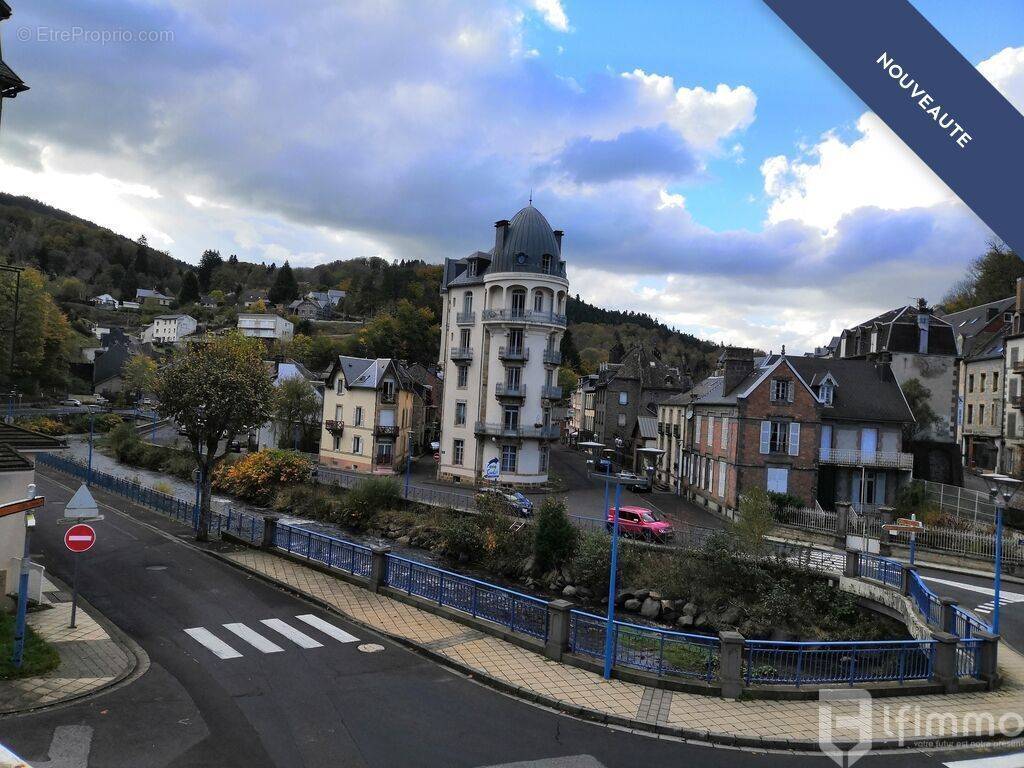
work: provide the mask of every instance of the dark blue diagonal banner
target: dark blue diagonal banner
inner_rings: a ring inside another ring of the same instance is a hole
[[[1024,117],[906,0],[765,0],[767,5],[954,191],[993,231],[1020,254],[1024,254],[1024,213],[1019,185],[1024,176]],[[963,5],[964,13],[971,12],[968,4]]]

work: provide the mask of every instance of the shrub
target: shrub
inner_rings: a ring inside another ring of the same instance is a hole
[[[489,512],[481,515],[476,519],[481,530],[482,546],[480,554],[480,563],[487,570],[505,577],[514,577],[522,574],[524,563],[530,555],[533,547],[533,534],[526,526],[513,531],[507,513],[497,512]]]
[[[461,562],[471,562],[479,556],[484,545],[484,538],[483,531],[476,518],[457,514],[447,516],[440,526],[438,542],[440,551],[445,555]]]
[[[131,424],[123,423],[110,431],[104,440],[104,444],[119,462],[133,464],[130,458],[138,459],[142,448],[141,440]]]
[[[398,506],[401,502],[400,486],[395,479],[388,477],[369,477],[360,481],[347,492],[342,502],[342,515],[345,522],[359,529],[364,529],[371,525],[377,513]]]
[[[263,505],[270,503],[279,487],[308,481],[311,473],[311,464],[309,460],[294,452],[276,449],[268,449],[248,454],[233,464],[224,463],[214,472],[213,483],[218,490],[232,494],[242,499]]]
[[[775,511],[781,511],[788,508],[803,508],[805,504],[803,499],[790,493],[784,493],[772,491],[767,492],[756,489],[758,493],[766,495]]]
[[[33,418],[16,420],[17,425],[34,432],[51,436],[61,436],[68,433],[68,427],[59,420],[52,418],[43,416]]]
[[[578,534],[574,553],[569,564],[576,586],[584,586],[597,597],[608,593],[611,546],[611,537],[601,531],[587,531]],[[618,562],[618,586],[623,587],[635,584],[638,579],[653,578],[658,569],[647,568],[638,547],[631,543],[620,539]]]
[[[168,482],[164,481],[159,481],[153,484],[153,490],[166,495],[173,495],[173,488]]]
[[[297,484],[279,489],[273,502],[274,509],[281,512],[289,512],[325,521],[331,521],[338,517],[342,509],[342,501],[335,486],[323,486],[307,484]]]
[[[774,523],[773,512],[773,500],[770,494],[760,489],[755,488],[744,494],[740,501],[738,519],[731,527],[730,531],[734,538],[738,549],[749,554],[757,555],[763,552],[765,547],[764,536],[768,534]]]
[[[567,516],[564,501],[547,497],[541,505],[534,528],[534,566],[540,573],[560,567],[570,559],[574,548],[577,531]]]

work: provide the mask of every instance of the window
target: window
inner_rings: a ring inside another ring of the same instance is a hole
[[[771,453],[787,453],[791,455],[798,455],[799,449],[800,424],[796,422],[770,421],[761,421],[760,448],[760,453],[764,454]]]
[[[550,274],[551,268],[552,258],[550,254],[543,254],[541,263],[542,271],[547,274]]]
[[[702,487],[706,490],[710,490],[712,485],[713,463],[710,459],[704,459],[704,474]]]
[[[994,403],[990,409],[989,416],[989,422],[990,426],[994,426],[995,419],[996,407]]]
[[[700,441],[702,421],[702,416],[699,414],[697,414],[694,419],[695,424],[694,429],[694,436],[693,443],[695,447],[699,445]]]
[[[788,493],[788,468],[784,467],[768,467],[766,473],[766,490],[770,492],[783,493]]]
[[[458,366],[457,371],[457,383],[456,381],[457,388],[466,388],[468,385],[468,366]]]
[[[1016,413],[1011,412],[1007,414],[1007,437],[1017,437],[1017,422]]]
[[[980,381],[979,390],[984,393],[986,386],[987,373],[980,373]]]
[[[394,398],[395,390],[395,380],[387,379],[382,382],[382,397],[386,400],[390,400]]]
[[[526,291],[522,289],[514,289],[511,293],[511,301],[510,308],[512,317],[523,317],[525,314],[526,298]]]
[[[471,341],[471,329],[465,328],[460,330],[460,335],[459,346],[464,349],[469,348]]]
[[[343,394],[344,390],[344,380],[342,375],[339,371],[336,381],[335,386],[335,390],[336,394]]]
[[[519,366],[511,366],[506,369],[506,388],[511,391],[519,390],[521,382],[521,376],[522,368]]]
[[[728,418],[722,417],[721,428],[720,446],[723,450],[728,447],[728,442],[729,428],[730,424]]]
[[[999,372],[993,372],[992,377],[992,392],[999,392]]]
[[[362,436],[354,436],[352,442],[352,454],[362,454]]]
[[[333,451],[338,452],[341,450],[341,442],[342,438],[339,436],[333,436]]]
[[[464,459],[464,439],[455,439],[453,442],[453,464],[459,466],[463,465]]]
[[[544,297],[542,292],[538,290],[534,295],[534,300],[533,307],[535,312],[542,312],[544,308]]]
[[[477,273],[477,261],[474,259],[469,261],[467,272],[468,276],[475,277]]]
[[[457,401],[455,407],[455,426],[464,426],[466,423],[466,413],[467,405],[465,401]]]
[[[468,313],[472,311],[473,307],[473,296],[472,292],[465,292],[463,299],[463,312]]]
[[[721,498],[725,498],[726,491],[727,471],[727,463],[721,460],[718,465],[718,488],[717,495]]]
[[[343,405],[335,405],[335,420],[339,422],[343,422]]]
[[[820,385],[819,392],[819,402],[825,405],[831,406],[833,402],[834,392],[834,385],[830,382],[825,382]]]
[[[513,473],[517,472],[517,458],[518,450],[516,446],[512,445],[503,445],[501,456],[501,471]]]
[[[626,415],[623,413],[619,413],[617,417],[617,423],[619,427],[626,427]]]
[[[539,454],[539,472],[547,472],[549,463],[549,446],[541,446]]]
[[[354,413],[354,426],[361,426],[363,423],[363,406],[356,406]]]
[[[523,343],[524,339],[524,335],[522,329],[514,329],[509,331],[507,338],[509,352],[514,353],[521,353],[524,347]]]
[[[618,402],[620,406],[624,406],[628,405],[628,392],[624,391],[618,392]]]
[[[784,379],[773,379],[771,382],[771,400],[774,402],[793,402],[793,381]]]
[[[974,374],[968,374],[968,392],[973,394],[974,388]]]
[[[984,425],[985,419],[985,404],[979,404],[978,409],[978,417],[979,424]]]
[[[972,425],[973,421],[973,404],[967,404],[967,423]]]
[[[503,424],[505,429],[510,430],[517,430],[519,427],[519,417],[520,413],[519,406],[505,406],[503,410]]]

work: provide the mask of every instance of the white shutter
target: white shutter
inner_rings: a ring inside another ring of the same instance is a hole
[[[709,416],[708,419],[706,439],[706,443],[709,447],[713,444],[713,438],[715,423],[715,416]]]
[[[787,381],[785,385],[786,387],[787,401],[791,403],[794,401],[795,383],[794,381]]]
[[[694,440],[694,446],[698,447],[700,443],[701,428],[702,416],[698,414],[695,417]]]
[[[800,422],[791,422],[789,429],[789,455],[795,456],[799,455],[800,427]]]
[[[726,492],[727,465],[724,461],[720,461],[718,467],[718,496],[724,499]]]
[[[724,449],[728,447],[728,435],[730,423],[729,419],[723,416],[721,424],[721,430],[720,447]]]
[[[769,421],[761,421],[760,442],[760,454],[768,454],[770,446],[771,422]]]

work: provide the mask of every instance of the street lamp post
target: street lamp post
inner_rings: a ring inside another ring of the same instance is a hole
[[[411,474],[413,430],[410,430],[407,437],[407,453],[405,470],[404,489],[404,495],[407,500],[409,497]]]
[[[87,486],[91,485],[92,466],[94,439],[94,408],[90,405],[89,412],[89,432],[88,455],[88,459],[86,483]]]
[[[25,520],[25,531],[23,557],[20,564],[18,602],[16,616],[12,663],[16,669],[22,667],[26,632],[26,621],[28,597],[30,570],[30,534],[35,525],[35,516],[31,513],[27,513]],[[35,483],[28,486],[28,498],[35,498]]]
[[[615,621],[614,617],[617,585],[617,564],[619,529],[619,517],[621,502],[621,483],[616,479],[615,502],[612,527],[609,582],[608,607],[607,611],[603,677],[610,680],[615,658]]]
[[[996,522],[995,526],[994,592],[992,629],[994,634],[999,634],[1000,616],[1001,584],[1003,529],[1003,520],[1005,509],[1008,505],[1016,488],[1022,481],[999,473],[985,473],[981,476],[991,483],[990,494],[995,505]]]

